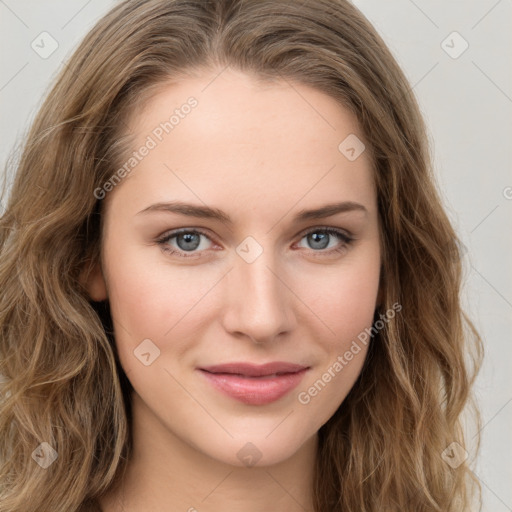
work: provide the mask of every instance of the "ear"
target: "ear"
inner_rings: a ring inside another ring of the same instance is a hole
[[[86,265],[81,273],[80,280],[88,293],[89,296],[92,301],[99,302],[106,300],[108,297],[107,289],[102,268],[101,269],[101,264],[98,260],[94,265],[91,266],[89,261]]]

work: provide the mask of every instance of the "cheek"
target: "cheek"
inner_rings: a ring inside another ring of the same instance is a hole
[[[207,274],[196,271],[198,267],[188,270],[184,267],[167,265],[163,253],[157,248],[139,247],[123,253],[116,251],[116,240],[112,239],[110,254],[122,254],[119,258],[109,260],[108,271],[109,298],[113,314],[119,322],[131,325],[133,330],[139,334],[146,336],[162,337],[201,297],[208,290],[208,280],[204,280]]]
[[[378,290],[379,273],[377,268],[363,266],[356,272],[354,268],[346,272],[338,272],[320,288],[323,293],[316,293],[311,299],[315,306],[311,308],[318,314],[326,328],[314,338],[317,346],[320,350],[319,363],[314,372],[305,380],[297,391],[296,398],[305,422],[311,430],[319,429],[339,408],[357,380],[365,361],[371,339],[369,334],[373,321]]]
[[[219,278],[219,274],[211,269],[196,267],[190,268],[166,265],[163,256],[159,255],[159,261],[152,260],[148,262],[148,248],[125,255],[112,265],[112,259],[108,268],[108,283],[111,312],[114,322],[116,343],[120,357],[127,372],[137,363],[132,352],[146,339],[151,340],[162,351],[158,363],[162,364],[171,360],[178,360],[186,352],[200,327],[211,310],[211,292]]]
[[[360,373],[369,347],[359,344],[357,351],[348,350],[344,352],[337,353],[332,357],[325,364],[300,386],[296,393],[295,400],[299,409],[296,410],[301,414],[303,424],[307,425],[308,430],[316,431],[330,419],[340,407],[354,385]],[[350,360],[345,356],[350,353]]]
[[[168,340],[172,337],[174,356],[184,351],[191,336],[212,314],[214,310],[224,306],[214,298],[222,287],[218,282],[223,273],[221,269],[209,264],[189,267],[166,263],[164,254],[157,248],[142,247],[124,252],[120,250],[122,237],[118,240],[114,234],[106,251],[107,272],[110,304],[120,351],[132,350],[145,339],[152,339],[159,346],[165,347]],[[341,263],[326,268],[321,264],[301,263],[290,271],[286,279],[294,293],[287,298],[297,317],[299,329],[310,330],[310,337],[328,353],[343,353],[357,335],[372,323],[378,289],[380,262],[378,248],[369,243],[355,254],[347,254]]]
[[[346,279],[342,279],[336,297],[330,297],[331,301],[325,305],[325,309],[329,312],[334,331],[340,335],[342,340],[346,342],[356,337],[359,333],[372,324],[375,310],[378,291],[379,275],[378,271],[367,269],[363,269],[359,272],[355,272],[346,276]]]
[[[348,260],[343,264],[333,267],[326,272],[311,274],[307,277],[303,275],[295,280],[297,293],[309,310],[308,315],[312,312],[319,320],[319,325],[323,325],[325,334],[321,338],[325,344],[325,349],[329,351],[335,349],[340,351],[363,331],[372,324],[377,300],[380,272],[380,263],[378,251],[372,249]]]
[[[311,428],[318,428],[328,420],[344,400],[357,379],[364,364],[371,338],[368,334],[373,322],[377,298],[380,273],[380,262],[378,250],[374,247],[368,247],[368,251],[359,253],[357,259],[346,260],[346,265],[335,267],[328,274],[316,279],[316,286],[302,287],[304,300],[321,321],[318,325],[323,325],[321,330],[311,333],[320,351],[319,364],[316,369],[297,391],[297,401],[311,424]]]

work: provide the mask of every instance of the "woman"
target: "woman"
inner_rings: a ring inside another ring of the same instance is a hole
[[[104,511],[173,510],[468,511],[478,482],[469,467],[461,420],[481,358],[481,340],[460,306],[461,264],[458,255],[458,239],[442,207],[431,170],[425,127],[409,85],[381,38],[356,8],[344,1],[137,0],[121,2],[93,28],[62,71],[34,123],[21,156],[0,231],[0,372],[4,377],[0,415],[0,495],[3,511]]]

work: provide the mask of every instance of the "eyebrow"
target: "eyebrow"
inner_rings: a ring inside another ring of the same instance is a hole
[[[233,222],[228,214],[219,209],[206,206],[196,205],[186,203],[179,201],[172,201],[170,202],[162,202],[151,205],[137,213],[137,215],[155,212],[169,212],[192,217],[218,220],[232,226]],[[362,204],[351,201],[345,201],[343,202],[328,204],[318,208],[301,210],[293,217],[293,222],[297,223],[315,219],[321,219],[332,216],[336,214],[357,211],[368,214],[367,208]]]

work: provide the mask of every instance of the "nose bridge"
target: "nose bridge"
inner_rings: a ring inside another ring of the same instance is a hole
[[[228,301],[225,319],[225,327],[233,333],[237,332],[245,334],[257,342],[269,341],[281,333],[290,329],[292,325],[292,316],[289,291],[281,279],[282,272],[278,261],[271,249],[265,249],[255,240],[249,237],[238,246],[233,271],[229,273],[228,292]]]

